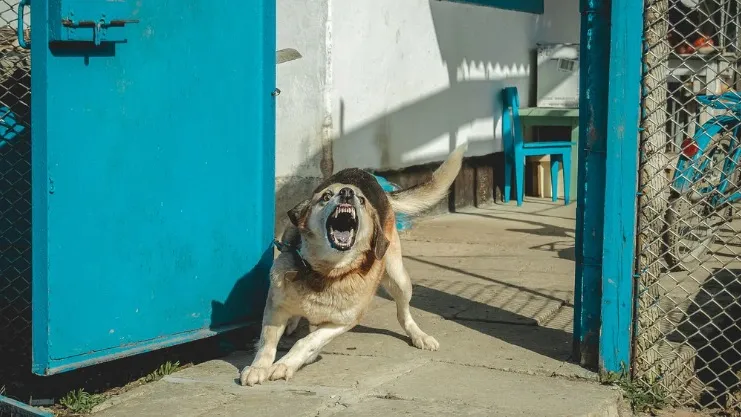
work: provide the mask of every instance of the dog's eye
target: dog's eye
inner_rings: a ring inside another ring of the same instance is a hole
[[[332,192],[328,190],[322,195],[322,199],[324,202],[328,202],[332,196]]]
[[[365,205],[365,198],[361,196],[358,196],[358,198],[360,202],[361,205]]]

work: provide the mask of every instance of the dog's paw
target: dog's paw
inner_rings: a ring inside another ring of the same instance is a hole
[[[287,365],[283,363],[277,363],[272,365],[269,371],[269,379],[272,381],[280,380],[283,379],[287,381],[291,379],[294,373],[294,369]]]
[[[243,369],[240,375],[240,382],[242,386],[252,386],[256,384],[260,384],[268,379],[270,370],[269,368],[259,367],[254,367],[248,366]]]
[[[438,350],[439,346],[439,342],[433,337],[423,333],[412,337],[412,342],[414,346],[420,349],[425,350],[434,351]]]

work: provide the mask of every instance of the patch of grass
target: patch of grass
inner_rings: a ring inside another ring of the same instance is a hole
[[[144,377],[144,382],[148,383],[156,381],[166,376],[178,371],[180,369],[180,365],[179,361],[174,363],[168,361],[163,364],[152,372]]]
[[[59,403],[69,412],[77,414],[86,414],[91,412],[93,408],[103,402],[107,398],[103,395],[87,393],[84,389],[78,389],[68,393],[59,400]]]
[[[59,400],[58,415],[64,416],[89,414],[95,407],[111,397],[119,394],[137,386],[156,381],[181,369],[180,363],[167,361],[152,372],[136,381],[130,383],[123,387],[109,390],[102,394],[91,394],[82,389],[75,390],[68,393]]]
[[[623,366],[621,371],[616,373],[600,373],[600,380],[601,384],[618,386],[623,392],[625,397],[629,402],[633,411],[636,412],[653,413],[665,407],[668,403],[668,399],[666,394],[658,384],[651,384],[646,381],[630,379],[630,375],[625,366]]]

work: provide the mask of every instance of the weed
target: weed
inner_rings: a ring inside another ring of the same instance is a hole
[[[652,387],[642,381],[622,380],[617,384],[623,391],[626,398],[630,403],[633,410],[637,412],[645,412],[650,413],[663,408],[667,405],[667,394],[657,385]]]
[[[667,405],[667,396],[658,383],[654,384],[650,384],[645,381],[631,379],[627,367],[622,366],[621,371],[616,373],[608,372],[600,374],[600,383],[607,385],[617,385],[623,392],[625,397],[629,402],[634,412],[641,412],[652,413],[663,408]]]
[[[180,366],[179,362],[172,363],[168,361],[152,372],[144,377],[144,382],[148,383],[156,381],[179,370]]]
[[[79,389],[70,392],[60,399],[59,402],[65,409],[73,413],[80,414],[85,414],[90,413],[95,406],[101,403],[105,400],[105,396],[98,394],[90,394],[83,389]]]

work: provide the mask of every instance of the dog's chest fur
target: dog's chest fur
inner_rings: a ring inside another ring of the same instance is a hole
[[[329,323],[354,325],[360,320],[376,292],[383,274],[383,261],[374,261],[368,270],[349,274],[337,279],[326,279],[321,283],[315,282],[323,277],[305,275],[316,273],[305,270],[295,276],[286,272],[298,270],[294,258],[289,254],[281,254],[275,261],[271,276],[273,283],[274,297],[284,305],[293,307],[292,314],[305,317],[312,324],[316,325],[324,323]]]

